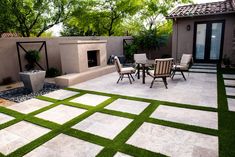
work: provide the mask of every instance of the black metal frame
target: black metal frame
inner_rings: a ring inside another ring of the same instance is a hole
[[[122,82],[123,78],[128,78],[130,83],[131,84],[132,84],[131,77],[133,81],[135,81],[134,78],[131,73],[127,73],[123,74],[120,74],[119,79],[118,77],[117,85],[121,79]],[[127,77],[123,77],[126,75],[127,75]]]
[[[47,70],[49,69],[49,65],[48,60],[47,50],[46,41],[27,41],[25,42],[16,42],[18,57],[19,64],[20,68],[20,72],[22,72],[22,66],[20,54],[20,48],[26,53],[28,53],[28,51],[24,48],[22,44],[36,44],[41,43],[41,45],[39,49],[38,50],[40,53],[42,49],[44,46],[46,61],[46,66]],[[41,70],[45,70],[44,69],[37,61],[36,64],[39,68],[40,67]]]
[[[193,46],[193,57],[195,61],[195,62],[206,63],[220,63],[222,59],[223,53],[224,35],[225,24],[225,20],[214,20],[210,21],[205,21],[195,22],[194,25],[194,29]],[[220,51],[220,55],[219,60],[211,60],[210,57],[211,39],[212,27],[212,23],[222,23],[222,32],[221,36]],[[206,33],[205,50],[205,55],[204,59],[196,59],[196,38],[197,28],[197,24],[206,24]]]

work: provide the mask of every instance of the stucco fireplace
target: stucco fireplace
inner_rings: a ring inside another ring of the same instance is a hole
[[[88,41],[80,40],[69,40],[60,43],[60,54],[61,58],[62,72],[63,74],[76,73],[80,73],[85,72],[98,67],[106,66],[107,64],[107,58],[106,45],[107,41],[105,40],[86,40]]]

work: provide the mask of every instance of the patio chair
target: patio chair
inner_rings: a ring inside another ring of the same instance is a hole
[[[146,53],[143,53],[139,54],[134,54],[134,59],[135,63],[136,63],[139,61],[148,60]],[[144,66],[146,66],[146,70],[147,72],[152,65],[145,64],[147,65]],[[140,69],[142,68],[140,64],[140,67],[137,67],[137,64],[136,64],[136,68],[141,68]],[[134,74],[137,75],[137,74],[138,73]]]
[[[116,69],[119,74],[119,78],[117,82],[118,84],[121,79],[121,82],[126,74],[127,76],[127,77],[129,80],[130,84],[132,84],[131,77],[133,81],[135,81],[132,75],[133,74],[135,73],[135,69],[131,67],[129,67],[123,68],[120,62],[118,57],[116,56],[115,55],[114,60]]]
[[[181,72],[182,75],[185,81],[186,81],[186,78],[183,72],[189,72],[189,68],[191,67],[193,61],[192,56],[192,54],[183,54],[181,60],[180,59],[180,63],[179,65],[175,64],[177,65],[173,65],[172,74],[171,78],[173,79],[176,72]]]
[[[166,78],[171,76],[171,72],[173,64],[173,58],[167,58],[163,59],[155,59],[154,70],[149,71],[149,73],[148,73],[153,79],[150,86],[151,89],[154,83],[156,78],[162,78],[163,81],[166,88],[168,88],[167,85],[168,85],[167,80]]]

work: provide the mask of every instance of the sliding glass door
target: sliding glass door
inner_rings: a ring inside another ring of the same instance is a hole
[[[196,23],[195,26],[195,31],[194,36],[195,34],[194,47],[194,57],[196,61],[201,62],[217,62],[221,59],[222,51],[222,46],[224,22],[222,21],[217,21],[215,22],[204,22]]]

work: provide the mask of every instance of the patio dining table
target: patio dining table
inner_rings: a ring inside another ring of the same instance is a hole
[[[147,65],[150,66],[154,64],[155,62],[155,60],[138,60],[140,61],[136,61],[137,67],[137,78],[140,79],[140,66],[142,66],[142,83],[145,84],[145,75],[146,77],[145,72]]]

